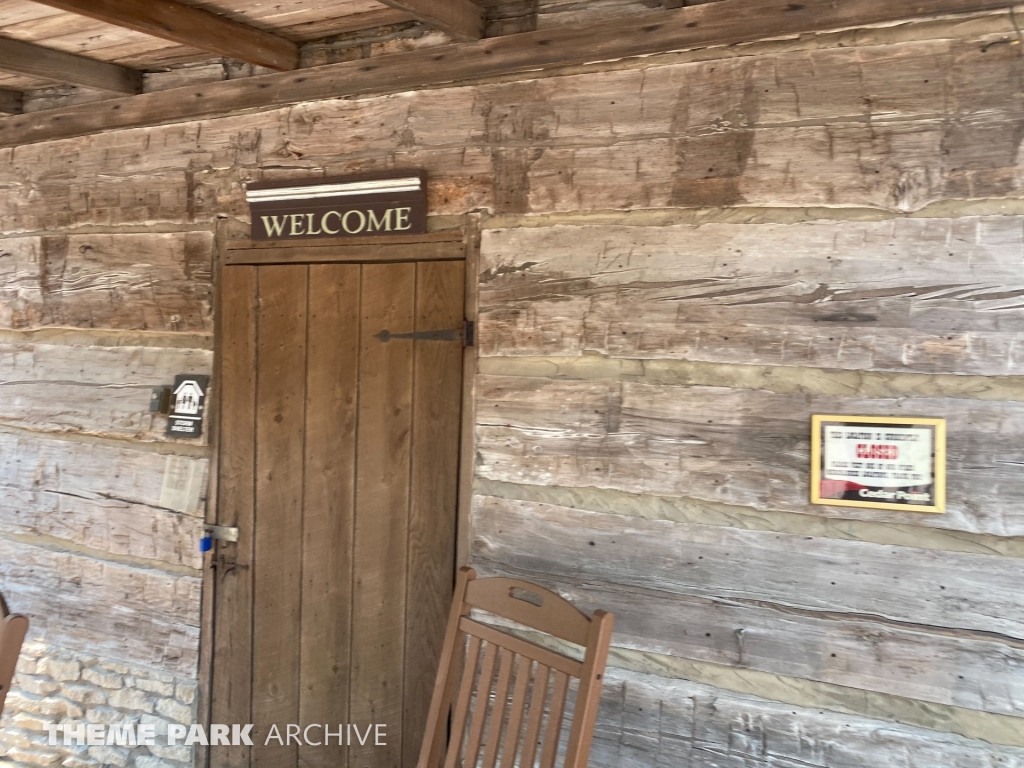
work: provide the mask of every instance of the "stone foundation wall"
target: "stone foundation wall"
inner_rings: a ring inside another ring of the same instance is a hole
[[[168,725],[174,723],[189,725],[196,721],[197,680],[70,652],[37,641],[26,643],[0,727],[0,748],[6,752],[5,766],[65,766],[69,768],[98,768],[103,765],[124,768],[184,768],[193,764],[193,748],[184,746],[167,746],[165,736]],[[156,747],[49,745],[49,725],[91,724],[153,724],[158,734]]]

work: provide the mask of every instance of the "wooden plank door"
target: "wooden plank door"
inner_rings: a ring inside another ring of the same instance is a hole
[[[218,523],[239,528],[238,543],[219,542],[215,558],[211,723],[254,723],[253,747],[211,747],[211,766],[396,768],[416,763],[453,587],[462,368],[461,341],[407,337],[412,333],[462,328],[465,275],[463,260],[395,263],[330,263],[224,267],[222,281],[221,404]],[[386,746],[339,746],[335,735],[328,746],[264,743],[274,723],[285,738],[287,724],[301,725],[308,740],[324,740],[324,724],[334,732],[348,725],[386,724]]]

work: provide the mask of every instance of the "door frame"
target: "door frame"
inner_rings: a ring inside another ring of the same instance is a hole
[[[268,264],[410,262],[438,260],[465,260],[464,318],[476,326],[478,312],[479,216],[468,215],[457,226],[417,235],[257,241],[230,238],[227,220],[218,221],[213,269],[214,355],[213,373],[206,411],[208,426],[210,458],[204,521],[216,525],[218,515],[221,390],[222,340],[222,271],[227,266]],[[458,485],[454,576],[459,567],[470,564],[469,514],[472,500],[475,412],[475,385],[477,370],[477,347],[474,341],[464,346],[458,465]],[[212,716],[213,649],[215,607],[214,570],[211,566],[217,546],[203,557],[197,710],[196,721],[208,730]],[[197,745],[195,759],[196,768],[209,768],[210,749]]]

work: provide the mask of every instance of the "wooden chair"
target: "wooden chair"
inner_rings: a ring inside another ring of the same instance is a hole
[[[2,714],[6,698],[13,678],[23,642],[27,632],[29,624],[28,619],[24,616],[16,614],[11,614],[2,595],[0,595],[0,714]]]
[[[573,680],[578,681],[562,765],[566,768],[586,768],[613,626],[613,615],[599,610],[589,617],[559,595],[527,582],[506,578],[477,578],[473,568],[460,570],[417,768],[496,768],[535,768],[554,768],[565,724],[565,705]],[[582,662],[468,618],[473,607],[585,648]]]

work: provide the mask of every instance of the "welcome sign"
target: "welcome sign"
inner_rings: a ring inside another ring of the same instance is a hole
[[[384,174],[323,178],[312,181],[281,181],[250,184],[246,192],[252,219],[251,236],[253,240],[282,240],[379,236],[426,233],[426,175],[421,171],[400,171]]]

